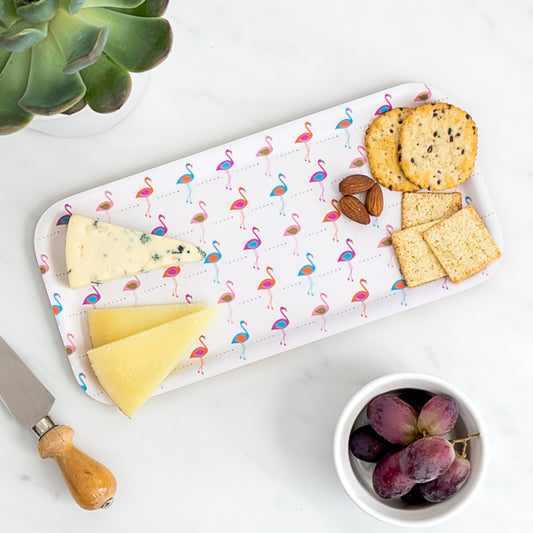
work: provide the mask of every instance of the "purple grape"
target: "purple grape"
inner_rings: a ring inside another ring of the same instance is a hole
[[[437,478],[429,482],[419,485],[422,496],[429,502],[436,503],[444,501],[457,491],[464,485],[470,474],[471,468],[470,461],[466,458],[456,455],[455,459],[452,464],[446,472]]]
[[[421,505],[429,503],[423,496],[420,489],[421,484],[416,484],[409,492],[401,497],[402,501],[410,505]]]
[[[393,447],[393,446],[375,432],[369,424],[356,429],[351,433],[349,441],[349,449],[355,457],[364,461],[375,463],[382,459],[387,452]]]
[[[447,471],[454,460],[456,455],[453,445],[449,441],[442,437],[438,436],[427,436],[419,439],[412,443],[400,452],[400,463],[402,471],[407,478],[417,483],[424,483],[435,479]]]
[[[457,421],[459,413],[459,407],[457,401],[451,396],[444,394],[438,394],[427,401],[420,412],[418,419],[418,429],[422,435],[436,435],[441,436],[452,430]]]
[[[400,456],[403,450],[401,450],[386,455],[381,461],[377,463],[374,469],[372,479],[373,487],[377,495],[385,499],[398,498],[408,493],[414,487],[415,483],[407,478],[402,472],[400,466]]]
[[[375,431],[389,442],[395,444],[407,445],[414,441],[418,434],[417,423],[418,415],[414,409],[404,401],[398,397],[390,394],[383,394],[372,399],[367,406],[367,416],[370,424]]]
[[[417,389],[408,388],[404,389],[401,389],[399,393],[399,397],[410,405],[419,413],[422,408],[433,395],[425,390]]]

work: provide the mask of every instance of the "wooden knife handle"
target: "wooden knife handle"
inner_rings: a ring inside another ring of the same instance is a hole
[[[59,466],[68,487],[75,501],[84,509],[93,510],[107,507],[112,503],[116,488],[116,480],[112,473],[104,466],[75,447],[72,442],[74,431],[70,427],[63,425],[56,425],[39,438],[38,449],[41,458],[54,458]]]

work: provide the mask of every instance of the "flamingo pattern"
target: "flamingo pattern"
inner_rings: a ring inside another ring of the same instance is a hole
[[[221,259],[222,255],[219,248],[220,244],[218,241],[214,240],[212,244],[214,251],[206,255],[204,263],[213,265],[215,269],[215,275],[213,281],[216,283],[220,283],[219,278],[219,272],[218,263]]]
[[[330,201],[334,209],[326,214],[323,219],[323,223],[332,223],[334,228],[334,232],[332,240],[339,243],[338,232],[338,227],[337,222],[341,215],[341,213],[338,207],[338,200],[334,198]]]
[[[145,217],[151,217],[150,211],[151,207],[150,196],[153,194],[154,190],[151,184],[151,177],[145,177],[144,180],[146,186],[138,190],[136,194],[135,198],[141,198],[145,199],[147,204],[147,208],[145,212]]]
[[[200,211],[194,214],[190,220],[190,224],[199,224],[201,231],[201,235],[199,240],[201,243],[205,243],[205,228],[204,223],[208,218],[208,214],[206,210],[207,205],[205,201],[201,200],[198,204]]]
[[[172,296],[178,298],[178,285],[177,276],[181,273],[181,269],[179,265],[173,265],[166,268],[162,275],[163,278],[171,278],[173,282]]]
[[[321,292],[319,296],[321,301],[321,303],[314,307],[312,312],[312,316],[316,316],[321,318],[321,325],[320,330],[327,333],[326,320],[326,316],[330,308],[327,302],[327,293]]]
[[[280,184],[275,186],[270,193],[270,197],[278,197],[281,202],[281,207],[279,213],[280,215],[284,216],[286,215],[285,210],[285,205],[284,196],[288,189],[286,182],[286,178],[284,174],[280,173],[278,175],[278,180]]]
[[[93,284],[92,286],[93,292],[88,294],[84,299],[82,303],[82,305],[92,305],[94,309],[95,307],[96,309],[96,303],[101,300],[101,295],[97,288]]]
[[[114,205],[114,201],[112,199],[112,192],[107,190],[103,193],[107,200],[105,200],[99,203],[96,209],[96,211],[101,211],[105,212],[107,219],[108,222],[110,222],[110,216],[109,212]]]
[[[133,278],[126,282],[126,283],[123,287],[123,291],[132,292],[134,299],[134,305],[137,305],[137,289],[141,286],[141,282],[137,275],[133,277],[135,278]]]
[[[159,214],[158,219],[160,223],[160,225],[155,227],[152,229],[151,234],[160,236],[164,236],[167,232],[168,228],[165,223],[166,218],[163,214]]]
[[[232,158],[232,151],[228,149],[224,152],[229,159],[220,162],[216,169],[217,171],[221,171],[221,170],[225,171],[227,176],[226,189],[231,190],[232,188],[231,184],[232,178],[230,171],[234,164],[234,160]]]
[[[392,234],[394,230],[393,226],[387,223],[386,227],[387,235],[381,239],[378,243],[377,248],[388,248],[390,252],[388,261],[386,266],[394,267],[394,250],[392,246]]]
[[[300,232],[302,228],[299,222],[299,215],[296,213],[292,213],[291,217],[294,222],[295,223],[290,225],[284,230],[283,236],[290,236],[294,239],[294,243],[293,255],[299,255],[298,246],[298,239],[297,237]]]
[[[313,295],[313,283],[312,274],[316,271],[316,266],[312,260],[314,257],[312,253],[306,253],[306,258],[308,262],[300,268],[297,275],[300,276],[306,276],[309,282],[309,286],[307,292],[308,295]]]
[[[357,149],[358,154],[359,152],[359,156],[353,159],[349,166],[349,168],[359,168],[363,166],[367,163],[367,159],[366,152],[363,146],[358,144]]]
[[[267,309],[273,309],[273,300],[272,289],[276,283],[276,280],[273,275],[273,268],[270,266],[266,266],[266,273],[268,277],[263,279],[258,285],[257,290],[266,290],[268,294],[269,300],[267,304]]]
[[[42,254],[41,253],[40,258],[41,263],[39,264],[40,274],[44,274],[49,271],[48,257],[46,254]]]
[[[58,218],[56,222],[56,226],[67,225],[69,221],[72,214],[72,206],[69,204],[67,202],[64,206],[65,214],[63,214]]]
[[[259,269],[258,260],[259,262],[258,248],[261,246],[262,242],[261,238],[259,236],[259,228],[254,226],[252,229],[253,237],[246,242],[244,246],[244,250],[252,250],[254,253],[255,259],[252,269]]]
[[[249,339],[250,336],[248,331],[246,328],[248,324],[245,320],[241,320],[239,325],[241,329],[233,338],[231,342],[233,344],[239,344],[241,347],[241,351],[239,355],[239,359],[246,360],[245,351],[246,353],[246,343]]]
[[[190,354],[190,358],[196,358],[200,360],[200,365],[197,371],[200,374],[204,375],[204,357],[209,351],[207,346],[205,342],[206,338],[203,334],[198,339],[199,345],[194,348]]]
[[[228,314],[227,322],[233,323],[233,312],[231,304],[236,298],[236,294],[233,288],[234,284],[232,280],[227,280],[225,284],[228,290],[228,291],[222,293],[217,302],[219,304],[226,304],[228,308],[229,313]]]
[[[248,204],[248,200],[244,194],[246,191],[244,187],[239,187],[238,190],[240,197],[232,202],[230,209],[234,211],[239,211],[241,218],[241,222],[239,228],[244,230],[246,229],[245,224],[245,214],[244,209]]]
[[[346,262],[349,268],[348,281],[354,281],[353,274],[353,270],[352,261],[355,257],[356,253],[352,245],[353,243],[351,238],[347,238],[345,242],[347,247],[339,256],[337,260],[339,262]]]
[[[287,315],[287,311],[286,307],[282,306],[279,309],[281,317],[276,320],[272,325],[271,330],[281,331],[281,336],[280,345],[286,346],[286,329],[289,324],[289,319]]]
[[[359,282],[362,290],[357,291],[352,297],[351,302],[358,302],[362,304],[362,310],[360,316],[364,318],[368,318],[367,313],[367,308],[366,301],[369,297],[370,293],[366,285],[367,283],[365,279],[360,279]]]
[[[273,147],[271,143],[272,141],[272,137],[268,135],[264,137],[266,145],[261,148],[256,154],[256,157],[265,157],[267,166],[266,168],[265,175],[270,176],[271,174],[270,169],[271,165],[269,156],[273,151]]]
[[[306,121],[304,127],[306,131],[302,133],[296,138],[295,143],[299,143],[304,145],[306,150],[306,155],[304,161],[311,163],[309,143],[313,136],[311,129],[312,125],[310,122]]]
[[[319,197],[319,201],[325,202],[325,194],[324,181],[328,174],[324,167],[325,162],[320,158],[317,163],[320,169],[320,170],[316,172],[312,175],[310,179],[310,183],[319,183],[321,189],[321,193]]]
[[[179,184],[185,184],[187,188],[188,193],[185,202],[191,204],[192,204],[192,194],[191,183],[195,177],[194,173],[192,172],[193,166],[191,163],[186,163],[185,166],[187,172],[181,175],[178,179],[176,183]]]
[[[377,116],[383,114],[392,109],[391,96],[388,92],[384,95],[384,99],[386,103],[382,105],[375,111],[374,115]]]
[[[391,288],[391,291],[400,291],[402,296],[402,298],[399,305],[407,307],[406,297],[407,297],[406,291],[407,287],[406,281],[402,278],[400,278],[394,282]]]
[[[76,352],[76,346],[74,342],[75,339],[73,334],[69,332],[69,333],[66,334],[67,343],[65,345],[65,351],[68,357]]]
[[[335,129],[343,129],[346,135],[345,148],[351,148],[350,143],[350,134],[349,129],[353,122],[353,118],[351,115],[353,112],[351,108],[347,107],[345,110],[346,118],[344,118],[340,121],[336,125]]]

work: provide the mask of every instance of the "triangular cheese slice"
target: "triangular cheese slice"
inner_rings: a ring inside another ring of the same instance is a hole
[[[166,237],[143,232],[74,214],[70,217],[67,229],[65,249],[68,280],[71,288],[77,288],[143,272],[168,267],[178,263],[200,261],[204,259],[206,253],[195,245]]]
[[[91,309],[87,311],[88,326],[91,343],[93,348],[121,339],[162,324],[207,308],[207,303],[180,303],[176,304],[141,306],[114,308],[107,308]]]
[[[131,418],[145,402],[188,352],[193,344],[213,320],[219,309],[218,307],[212,307],[197,312],[88,351],[87,356],[98,380],[104,390],[121,411],[127,416]]]

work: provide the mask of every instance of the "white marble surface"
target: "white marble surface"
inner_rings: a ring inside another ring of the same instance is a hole
[[[0,530],[16,533],[47,533],[61,529],[84,532],[185,530],[191,532],[348,531],[386,532],[395,529],[363,514],[347,497],[335,475],[332,453],[334,423],[347,400],[366,382],[383,374],[400,371],[429,372],[463,389],[480,408],[489,429],[491,455],[487,480],[473,502],[460,515],[430,531],[530,531],[529,505],[533,471],[530,402],[533,344],[531,338],[533,295],[531,280],[531,131],[533,71],[533,5],[530,0],[499,2],[492,0],[434,2],[378,0],[229,2],[180,0],[168,9],[176,37],[170,57],[151,74],[148,87],[137,108],[116,127],[95,136],[71,139],[47,136],[28,129],[0,140],[1,180],[1,333],[56,394],[53,417],[76,428],[76,443],[112,468],[120,486],[114,504],[109,510],[88,513],[74,506],[53,462],[39,459],[33,435],[15,424],[4,409],[0,409]],[[87,397],[73,380],[35,263],[32,238],[36,220],[50,204],[66,196],[384,88],[408,81],[424,81],[439,87],[474,116],[480,130],[479,161],[504,232],[504,256],[498,271],[483,284],[450,297],[166,394],[150,401],[132,421]]]

